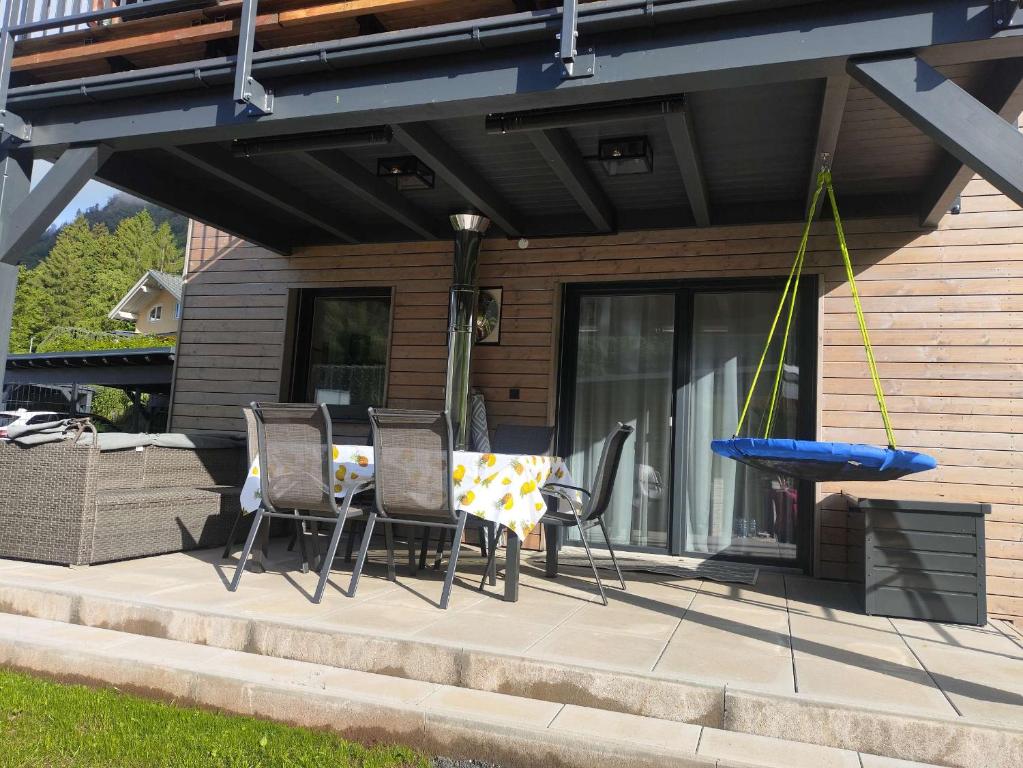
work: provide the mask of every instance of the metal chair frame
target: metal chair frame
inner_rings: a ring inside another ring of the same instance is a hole
[[[619,468],[622,450],[625,441],[635,429],[620,422],[605,438],[593,485],[595,489],[606,486],[601,498],[596,498],[593,491],[577,486],[560,483],[546,483],[540,490],[542,494],[566,501],[571,511],[571,519],[562,513],[547,514],[540,520],[541,524],[569,527],[578,527],[583,546],[595,578],[602,602],[606,606],[608,602],[589,543],[585,534],[587,529],[599,525],[604,538],[622,590],[626,591],[626,584],[616,558],[603,517],[609,505],[615,479]],[[487,568],[488,574],[494,563],[494,553],[490,555]],[[580,503],[578,494],[585,496],[585,501]]]
[[[349,595],[354,596],[366,561],[374,527],[378,521],[385,525],[385,538],[387,549],[388,578],[395,581],[393,527],[396,524],[453,531],[453,542],[439,607],[447,609],[459,554],[459,546],[469,515],[463,510],[456,510],[453,480],[451,470],[453,466],[453,435],[449,415],[444,412],[368,408],[368,412],[373,436],[376,469],[375,476],[376,493],[374,510],[369,514],[357,562],[352,577]],[[442,522],[443,518],[430,519],[436,515],[424,513],[424,518],[415,515],[400,517],[390,515],[384,505],[384,498],[386,494],[387,472],[385,468],[386,441],[381,439],[379,417],[388,415],[442,417],[445,429],[446,477],[439,481],[448,483],[447,496],[450,509],[450,522]]]
[[[346,494],[340,507],[333,493],[324,494],[335,516],[329,517],[319,514],[303,514],[297,509],[289,513],[279,511],[274,505],[269,488],[269,480],[273,471],[268,462],[265,424],[263,418],[263,404],[253,402],[250,406],[256,418],[260,465],[261,503],[250,529],[236,572],[228,589],[233,592],[237,590],[249,556],[263,521],[275,518],[291,520],[301,524],[311,522],[330,524],[335,526],[328,550],[321,564],[319,579],[312,601],[320,604],[345,522],[350,516],[352,498],[363,489],[362,485],[353,488]],[[332,435],[332,423],[326,405],[298,404],[265,404],[266,409],[283,410],[306,410],[317,407],[324,421],[326,449],[323,453],[322,475],[321,480],[328,489],[333,486]]]

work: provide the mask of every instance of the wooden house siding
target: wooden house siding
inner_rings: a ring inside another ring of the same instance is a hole
[[[992,503],[987,527],[989,611],[1023,620],[1023,212],[983,181],[974,180],[963,195],[961,215],[946,216],[937,230],[920,230],[911,219],[856,219],[846,222],[856,271],[899,445],[936,455],[939,469],[891,484],[820,485],[816,532],[815,573],[826,578],[856,578],[862,561],[861,522],[847,512],[840,491],[866,496],[932,498]],[[452,246],[447,242],[309,248],[285,259],[196,224],[193,232],[178,354],[173,411],[173,430],[242,430],[239,407],[253,399],[279,397],[287,334],[289,289],[330,286],[391,286],[395,289],[388,399],[391,406],[439,408],[443,402],[447,301]],[[494,420],[538,424],[554,419],[559,307],[563,284],[608,281],[782,275],[789,269],[800,231],[799,225],[768,225],[630,233],[601,237],[536,240],[523,250],[513,241],[487,241],[481,261],[480,283],[504,288],[501,345],[476,348],[473,382],[485,391]],[[820,278],[818,431],[821,439],[884,443],[884,435],[871,390],[850,296],[830,223],[820,222],[811,239],[807,269]],[[519,389],[520,400],[508,399],[511,387]]]

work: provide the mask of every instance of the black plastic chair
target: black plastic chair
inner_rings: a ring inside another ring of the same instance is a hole
[[[604,537],[622,589],[627,589],[613,550],[603,516],[609,507],[625,441],[634,431],[633,427],[619,423],[605,439],[601,455],[594,478],[592,490],[560,483],[546,483],[540,490],[544,494],[567,502],[571,512],[550,511],[540,520],[541,524],[566,528],[577,527],[604,605],[608,602],[586,535],[586,528],[599,526]],[[492,568],[493,553],[487,567]],[[579,494],[585,497],[585,501],[579,502]]]
[[[469,517],[465,511],[456,509],[453,482],[453,437],[448,415],[443,412],[370,408],[368,412],[373,433],[374,460],[375,509],[369,514],[358,558],[352,577],[349,595],[354,597],[368,553],[374,527],[378,521],[385,525],[388,578],[395,581],[393,525],[451,530],[453,543],[440,602],[441,609],[447,609],[458,559],[460,542]]]
[[[312,602],[320,603],[346,519],[364,516],[361,509],[351,507],[351,501],[358,489],[353,489],[339,506],[334,494],[333,446],[331,420],[326,406],[314,404],[268,404],[252,403],[251,407],[256,420],[259,451],[261,503],[251,527],[229,591],[235,591],[238,587],[249,556],[264,519],[286,519],[298,523],[321,523],[335,526],[327,553],[321,564],[320,576]],[[281,512],[290,508],[292,513]]]

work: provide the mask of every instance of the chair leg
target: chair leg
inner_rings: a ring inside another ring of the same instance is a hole
[[[607,606],[608,602],[604,590],[587,538],[585,532],[580,523],[579,528],[580,538],[582,542],[597,584],[603,605]]]
[[[497,542],[499,535],[500,525],[496,523],[490,523],[488,531],[490,538],[490,545],[488,558],[485,570],[480,582],[479,588],[482,592],[488,580],[491,586],[496,585],[496,562]]]
[[[370,513],[363,532],[359,555],[356,565],[353,571],[349,589],[349,598],[355,596],[359,581],[367,556],[375,523],[377,519],[377,514],[375,511]]]
[[[460,544],[467,518],[467,512],[460,512],[454,533],[447,572],[446,571],[444,586],[441,598],[440,605],[440,609],[446,609],[448,605],[460,548]]]
[[[345,563],[351,563],[353,558],[353,554],[355,535],[355,525],[349,527],[349,533],[346,541],[345,558]]]
[[[439,570],[443,559],[444,547],[447,535],[447,529],[440,529],[439,531],[438,540],[435,559],[433,568],[435,570]]]
[[[598,520],[603,535],[620,583],[622,591],[626,591],[626,585],[611,544],[609,534],[607,530],[602,515]]]
[[[396,582],[393,531],[393,524],[385,518],[380,521],[384,524],[385,541],[387,552],[387,576],[389,581]]]
[[[222,559],[226,559],[230,557],[231,551],[234,547],[237,534],[242,519],[245,514],[244,510],[239,510],[229,533],[222,555]]]
[[[294,514],[296,519],[296,532],[298,547],[300,552],[301,564],[301,573],[306,574],[309,570],[309,561],[306,543],[306,527],[304,522],[300,520],[298,510],[294,510]]]
[[[249,556],[257,536],[264,517],[264,510],[261,506],[257,511],[248,535],[234,576],[228,589],[233,592],[237,590]]]
[[[416,539],[416,526],[408,525],[406,527],[408,559],[408,566],[411,577],[415,577],[418,572],[418,560],[415,547]]]
[[[316,590],[313,598],[313,602],[319,604],[321,601],[341,536],[350,505],[347,498],[336,523],[332,537],[322,564],[320,575]]]
[[[428,552],[430,537],[430,529],[426,527],[422,527],[422,543],[420,548],[419,565],[419,570],[425,570]]]
[[[485,527],[481,527],[479,530],[479,544],[482,557],[486,558],[488,555],[488,536],[487,538]]]

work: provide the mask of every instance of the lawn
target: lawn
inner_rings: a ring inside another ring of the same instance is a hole
[[[166,766],[177,768],[238,768],[315,766],[319,768],[427,768],[429,760],[414,751],[403,747],[363,747],[327,733],[306,730],[258,720],[169,705],[108,690],[99,690],[77,685],[63,685],[0,669],[0,766],[43,768],[110,768]]]

